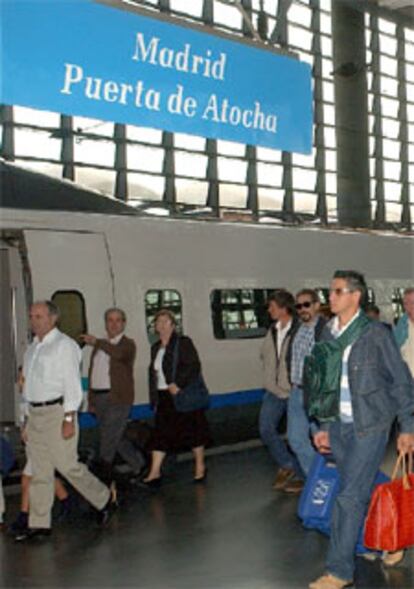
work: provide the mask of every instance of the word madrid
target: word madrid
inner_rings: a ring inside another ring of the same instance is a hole
[[[133,84],[84,75],[83,69],[80,65],[66,63],[65,68],[64,82],[60,92],[66,95],[83,95],[86,99],[136,107],[158,112],[165,110],[174,115],[180,115],[187,118],[193,118],[198,114],[201,119],[212,122],[263,130],[273,133],[277,132],[277,115],[262,112],[260,102],[254,101],[254,108],[243,108],[236,105],[231,105],[228,98],[220,98],[214,93],[209,96],[206,104],[200,105],[194,96],[184,96],[184,87],[178,83],[175,90],[168,95],[163,97],[160,91],[145,85],[143,81],[139,80]]]
[[[147,44],[142,33],[137,33],[135,51],[131,59],[135,61],[147,62],[153,65],[165,68],[175,69],[180,72],[190,73],[218,80],[224,80],[225,70],[227,57],[225,53],[220,53],[220,57],[216,60],[212,60],[212,51],[208,49],[205,56],[193,54],[189,43],[186,43],[183,50],[179,51],[166,47],[160,47],[160,39],[154,36]]]

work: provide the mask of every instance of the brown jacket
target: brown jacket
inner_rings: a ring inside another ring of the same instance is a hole
[[[136,346],[134,341],[124,335],[117,344],[112,344],[108,341],[104,339],[98,339],[92,353],[89,368],[89,386],[90,388],[94,358],[98,350],[102,350],[110,356],[110,366],[109,370],[110,380],[110,399],[114,402],[125,405],[132,405],[134,400],[134,386],[133,369],[136,353]],[[94,411],[93,402],[93,394],[89,388],[89,393],[88,398],[90,411]]]

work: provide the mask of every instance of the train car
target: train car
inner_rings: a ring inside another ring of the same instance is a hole
[[[84,191],[67,182],[55,180],[8,165],[2,165],[2,207],[0,221],[2,318],[1,343],[1,421],[9,423],[18,421],[19,395],[15,384],[17,371],[30,338],[27,317],[30,301],[48,298],[55,300],[62,312],[62,329],[76,339],[85,331],[100,336],[104,334],[103,315],[106,308],[116,305],[124,309],[128,315],[127,333],[137,341],[138,353],[135,368],[136,394],[132,417],[149,418],[147,375],[154,314],[161,307],[168,307],[177,314],[180,329],[192,337],[199,351],[206,380],[212,394],[210,417],[223,443],[255,436],[255,419],[262,392],[260,349],[267,326],[266,299],[271,290],[282,286],[294,292],[305,286],[318,288],[323,298],[334,269],[357,269],[366,275],[372,297],[381,309],[385,320],[392,321],[401,290],[414,283],[413,236],[314,228],[149,217],[120,202],[89,191]],[[83,370],[86,375],[89,349],[85,348]],[[92,424],[84,414],[83,425]]]

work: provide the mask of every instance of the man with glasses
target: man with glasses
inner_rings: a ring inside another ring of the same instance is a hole
[[[387,445],[390,429],[394,419],[398,418],[400,429],[397,441],[397,450],[405,454],[414,452],[414,391],[411,377],[390,331],[379,322],[369,320],[360,309],[366,299],[367,289],[363,275],[354,271],[336,271],[332,280],[330,292],[330,307],[335,316],[331,328],[334,340],[315,344],[310,358],[318,359],[318,350],[326,360],[325,366],[313,364],[313,370],[318,371],[318,382],[305,379],[305,384],[311,388],[306,391],[313,394],[309,404],[309,412],[318,418],[322,428],[314,436],[315,445],[321,453],[332,452],[336,461],[341,481],[340,489],[333,508],[330,540],[326,564],[326,573],[309,585],[309,589],[341,589],[352,584],[355,570],[355,547],[371,494],[376,474],[382,462]],[[392,565],[400,561],[404,553],[393,553],[385,564]],[[338,382],[337,388],[332,391],[328,387],[327,382]]]
[[[292,386],[289,397],[287,414],[288,418],[288,438],[290,446],[296,455],[305,476],[307,477],[316,454],[310,438],[310,425],[304,404],[303,383],[303,369],[305,357],[309,355],[315,343],[323,337],[329,338],[330,334],[329,330],[326,326],[326,320],[319,314],[320,304],[317,292],[312,289],[303,289],[297,293],[295,306],[301,324],[293,340],[291,351],[290,371]],[[299,478],[287,482],[283,490],[288,493],[298,493],[302,491],[305,482]]]

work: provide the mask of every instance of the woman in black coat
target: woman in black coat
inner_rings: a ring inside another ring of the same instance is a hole
[[[187,412],[178,412],[175,407],[174,396],[178,394],[180,390],[196,380],[201,372],[201,365],[197,352],[191,339],[185,336],[179,336],[175,331],[176,323],[175,318],[172,312],[168,310],[160,310],[155,317],[155,329],[161,339],[151,347],[151,362],[149,371],[150,393],[151,404],[155,410],[155,426],[154,435],[151,443],[152,455],[151,468],[143,482],[148,486],[155,487],[161,483],[161,467],[167,452],[176,452],[180,450],[192,448],[195,462],[194,475],[194,482],[200,482],[206,479],[206,471],[204,449],[209,440],[209,431],[204,409]],[[173,382],[174,358],[177,353],[176,374]],[[178,354],[175,350],[178,344]]]

